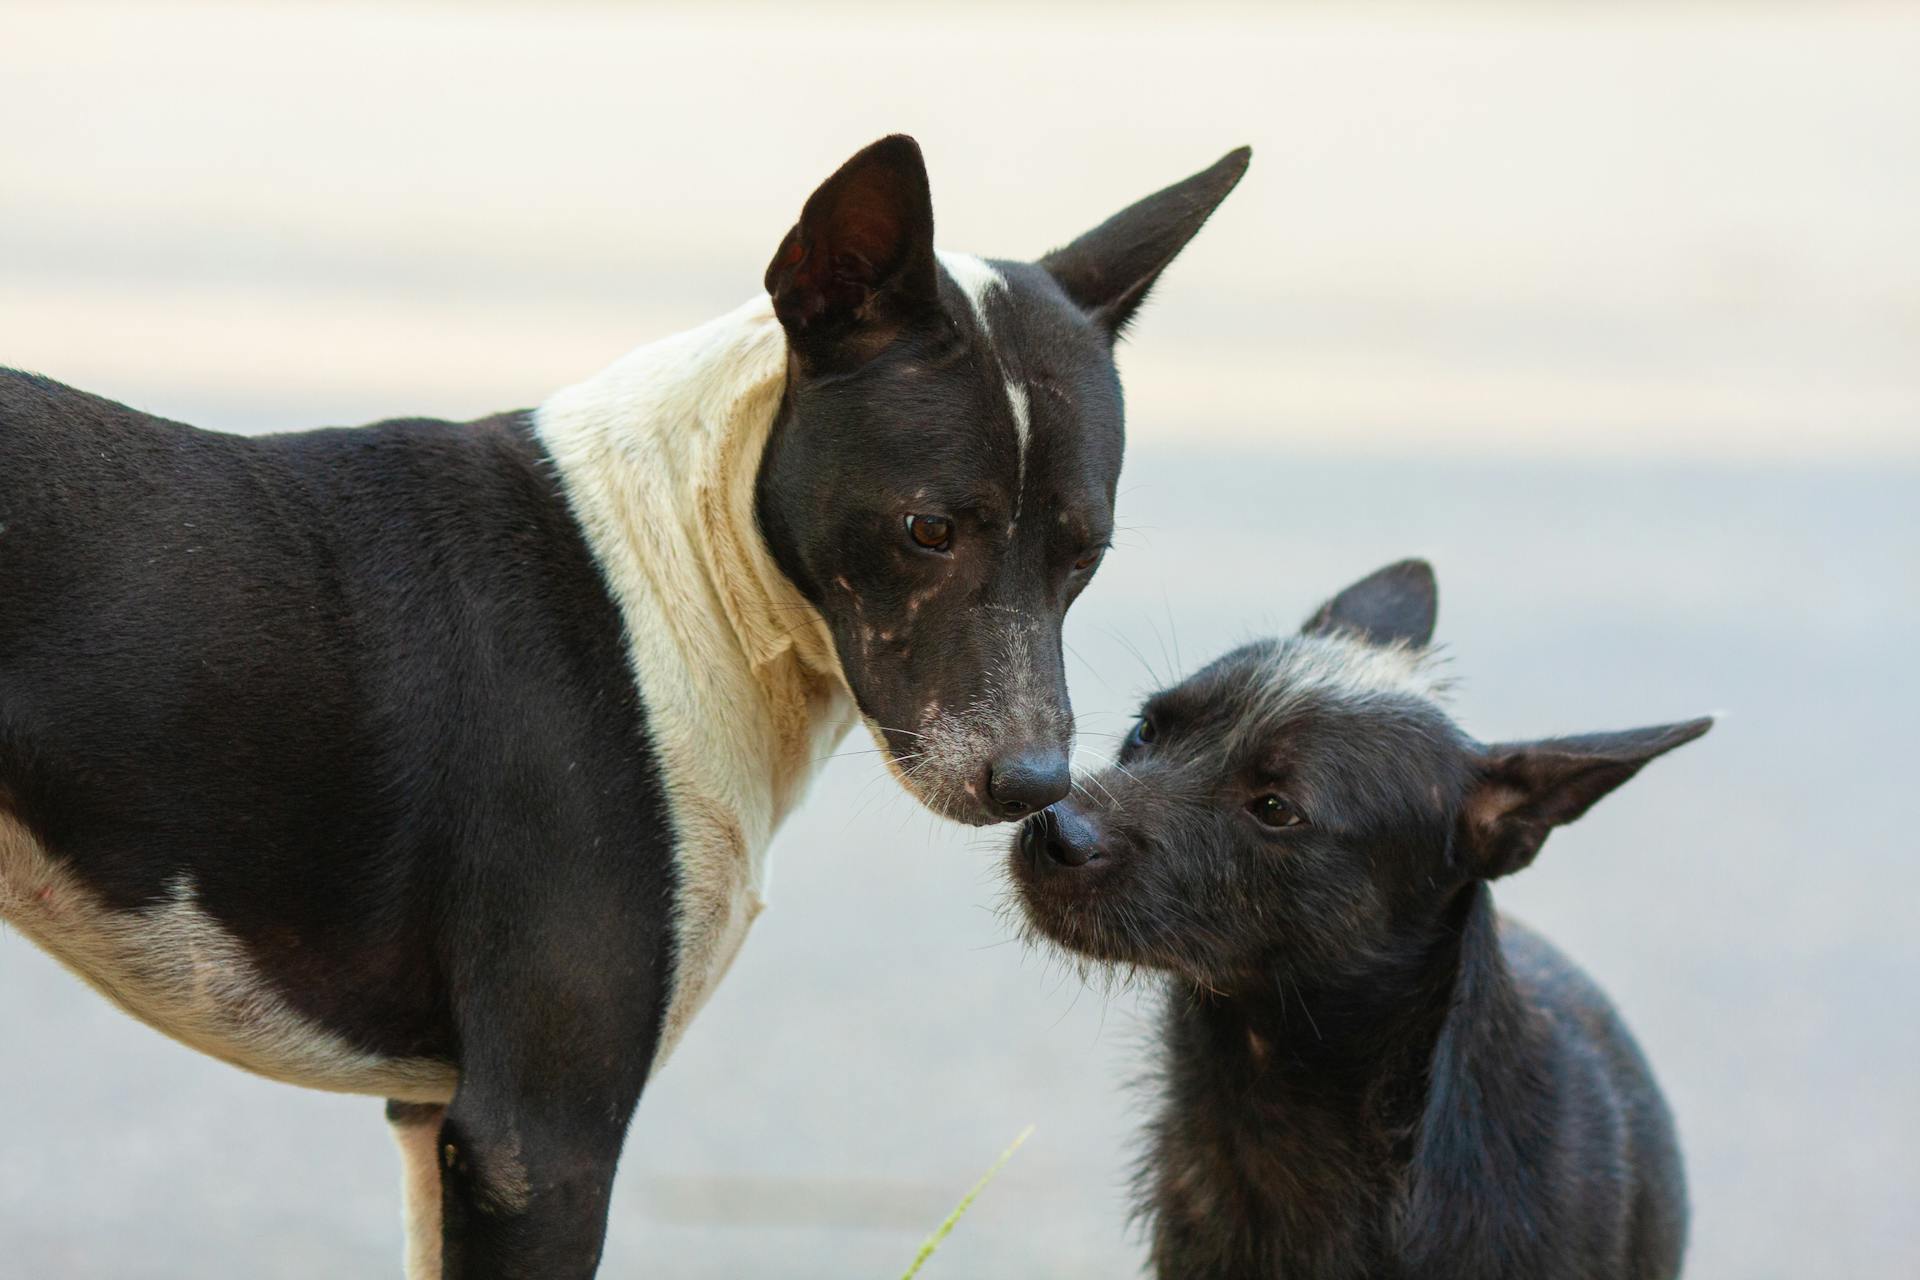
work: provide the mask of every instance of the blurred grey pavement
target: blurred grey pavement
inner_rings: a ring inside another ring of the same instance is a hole
[[[1485,738],[1616,727],[1722,710],[1724,721],[1559,835],[1499,900],[1559,941],[1615,995],[1669,1090],[1690,1162],[1696,1208],[1691,1277],[1737,1280],[1920,1272],[1920,941],[1912,923],[1920,860],[1910,824],[1920,569],[1920,10],[1897,5],[1520,6],[968,9],[905,17],[888,8],[670,10],[614,5],[12,5],[0,12],[0,359],[206,427],[253,431],[428,411],[457,417],[532,402],[642,341],[700,322],[745,297],[811,185],[871,136],[905,127],[926,144],[944,242],[993,254],[1033,254],[1243,140],[1257,147],[1248,181],[1170,273],[1123,354],[1132,422],[1118,548],[1068,621],[1069,673],[1088,751],[1124,730],[1139,693],[1247,637],[1289,627],[1346,581],[1408,553],[1436,562],[1463,724]],[[1137,1274],[1142,1250],[1124,1222],[1144,1024],[1137,994],[1102,995],[1014,943],[996,914],[1003,838],[937,824],[851,738],[774,844],[771,909],[640,1109],[616,1194],[606,1276],[890,1278],[1017,1131],[1037,1131],[922,1274],[1061,1280]],[[297,1092],[205,1060],[128,1020],[11,933],[0,931],[0,1279],[397,1276],[399,1172],[375,1101]]]

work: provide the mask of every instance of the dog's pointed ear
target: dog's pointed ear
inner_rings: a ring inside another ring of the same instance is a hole
[[[1229,152],[1212,166],[1130,206],[1062,248],[1054,250],[1039,260],[1067,295],[1114,339],[1122,334],[1162,271],[1190,240],[1245,173],[1252,151],[1244,146]]]
[[[1377,645],[1404,643],[1419,649],[1430,644],[1437,617],[1437,583],[1431,566],[1422,559],[1407,559],[1377,570],[1321,605],[1302,627],[1302,635],[1318,635],[1339,632],[1351,633]]]
[[[938,281],[929,183],[919,145],[906,135],[890,135],[857,152],[808,198],[797,224],[789,232],[767,268],[764,283],[793,350],[808,370],[858,365],[878,354],[912,320],[938,307]]]
[[[1459,819],[1457,841],[1472,875],[1493,879],[1523,868],[1532,861],[1552,829],[1577,820],[1600,799],[1631,778],[1651,760],[1705,734],[1714,722],[1710,716],[1684,722],[1616,732],[1485,747],[1476,763],[1476,776]]]

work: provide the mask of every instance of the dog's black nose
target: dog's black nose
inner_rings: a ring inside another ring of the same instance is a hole
[[[1044,860],[1069,868],[1082,867],[1099,857],[1099,830],[1093,822],[1067,806],[1056,806],[1033,816],[1024,823],[1021,833],[1021,849],[1037,866]]]
[[[990,797],[1002,814],[1011,818],[1042,810],[1067,796],[1070,790],[1070,771],[1066,755],[1058,750],[1040,750],[1017,753],[994,761],[989,769],[988,788]]]

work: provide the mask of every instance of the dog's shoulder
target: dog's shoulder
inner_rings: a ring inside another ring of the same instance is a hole
[[[1646,1056],[1612,999],[1571,957],[1540,933],[1503,915],[1499,924],[1502,950],[1522,1003],[1546,1032],[1533,1077],[1548,1087],[1554,1121],[1554,1154],[1540,1163],[1558,1194],[1587,1211],[1571,1213],[1569,1227],[1594,1232],[1594,1247],[1623,1250],[1635,1260],[1632,1274],[1668,1275],[1676,1270],[1686,1235],[1687,1203],[1682,1162],[1672,1117]],[[1591,1211],[1595,1203],[1614,1204],[1630,1223],[1624,1237],[1598,1225],[1610,1215]]]
[[[19,492],[52,472],[56,478],[70,478],[108,469],[113,453],[123,448],[158,450],[211,434],[72,387],[37,373],[0,367],[0,495]]]
[[[33,371],[0,366],[0,426],[13,431],[62,414],[85,413],[103,413],[140,416],[137,411],[103,397],[85,392]]]
[[[1638,1076],[1651,1077],[1631,1033],[1610,997],[1580,965],[1540,932],[1504,914],[1497,925],[1502,953],[1523,1005],[1542,1021],[1559,1053],[1590,1066],[1610,1083],[1622,1084]]]

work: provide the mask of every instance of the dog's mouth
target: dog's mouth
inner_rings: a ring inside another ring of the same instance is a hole
[[[1079,960],[1115,967],[1160,967],[1154,958],[1138,945],[1127,925],[1125,903],[1114,896],[1076,889],[1063,891],[1063,887],[1015,868],[1012,877],[1027,941],[1046,944]],[[1024,855],[1014,854],[1015,863],[1022,861]]]
[[[892,732],[870,718],[865,722],[887,765],[903,788],[927,809],[948,820],[976,827],[1019,821],[1059,799],[1067,790],[1064,748],[1034,753],[1044,757],[1059,756],[1058,777],[1037,777],[1030,757],[993,751],[993,739],[983,731],[950,718],[929,723],[923,733]]]
[[[1063,884],[1060,877],[1036,877],[1023,867],[1024,856],[1016,852],[1010,860],[1014,899],[1018,904],[1024,941],[1062,953],[1081,966],[1082,977],[1093,977],[1096,970],[1105,970],[1121,981],[1145,972],[1184,975],[1205,985],[1204,967],[1172,936],[1118,884],[1097,887]]]
[[[867,725],[890,772],[908,794],[929,810],[943,818],[969,826],[981,827],[1018,819],[1020,815],[1001,812],[991,802],[986,792],[987,774],[985,767],[956,768],[944,758],[936,745],[925,745],[929,739],[917,735],[901,748],[880,725],[869,718]]]
[[[1028,941],[1051,945],[1079,960],[1121,971],[1151,970],[1179,973],[1193,972],[1192,959],[1171,921],[1158,912],[1137,873],[1143,853],[1124,836],[1103,829],[1071,800],[1025,821],[1009,850],[1006,868]]]
[[[998,811],[984,796],[981,784],[972,780],[956,781],[935,768],[923,766],[911,758],[904,760],[889,753],[888,758],[891,769],[906,790],[923,806],[943,818],[969,826],[982,827],[1018,820],[1018,816]]]
[[[1088,959],[1113,964],[1134,963],[1139,957],[1124,941],[1125,890],[1112,877],[1113,857],[1089,857],[1070,840],[1062,837],[1060,813],[1048,811],[1027,819],[1011,842],[1007,863],[1008,874],[1031,936]]]

